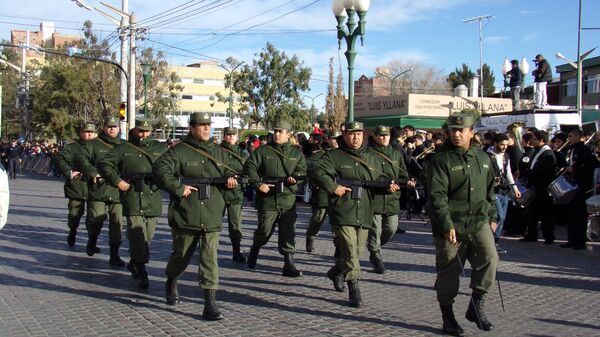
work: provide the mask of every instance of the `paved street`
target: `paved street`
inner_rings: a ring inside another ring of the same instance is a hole
[[[433,288],[434,278],[434,253],[429,227],[420,222],[401,223],[409,232],[397,235],[382,251],[388,272],[383,275],[372,274],[367,252],[362,257],[363,272],[361,286],[365,308],[354,309],[347,306],[347,293],[335,293],[325,273],[332,263],[333,247],[328,225],[316,241],[316,253],[306,254],[304,235],[310,210],[302,204],[299,208],[296,263],[304,272],[304,278],[293,279],[281,277],[282,258],[277,252],[275,236],[261,252],[256,271],[231,262],[231,250],[226,230],[222,233],[219,260],[221,271],[221,289],[218,293],[218,303],[226,318],[217,322],[206,322],[201,317],[203,302],[202,293],[197,284],[197,257],[181,278],[179,290],[183,302],[174,308],[164,302],[164,270],[170,251],[170,231],[163,216],[151,247],[150,288],[140,292],[125,268],[115,269],[108,266],[107,227],[103,229],[99,242],[102,252],[90,258],[85,254],[86,232],[82,225],[74,250],[67,247],[66,206],[62,181],[38,175],[27,175],[11,181],[11,206],[7,225],[0,233],[0,336],[291,336],[433,336],[441,333],[441,319]],[[578,251],[532,243],[519,243],[515,238],[504,239],[504,247],[510,252],[501,256],[499,271],[506,312],[502,308],[496,286],[490,295],[486,310],[497,330],[483,334],[463,318],[470,295],[468,278],[461,278],[461,291],[454,309],[459,321],[469,336],[600,336],[600,245],[589,246],[587,251]],[[254,210],[247,206],[245,213],[243,249],[248,252],[256,222]],[[127,258],[127,240],[123,235],[122,257]],[[559,244],[565,239],[565,228],[558,228]]]

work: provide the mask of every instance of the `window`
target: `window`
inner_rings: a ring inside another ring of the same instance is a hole
[[[183,97],[180,99],[185,100],[193,100],[193,95],[184,95],[180,96]]]
[[[585,87],[584,85],[585,93],[588,94],[596,93],[600,92],[600,74],[592,74],[594,75],[590,75],[585,78]]]
[[[577,95],[577,79],[575,78],[571,78],[573,79],[567,79],[565,82],[565,87],[564,96],[571,97],[573,97]]]
[[[204,84],[205,80],[204,82],[204,79],[200,78],[194,78],[193,83],[196,84]]]

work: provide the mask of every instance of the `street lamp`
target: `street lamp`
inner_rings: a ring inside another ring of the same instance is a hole
[[[148,113],[147,100],[147,88],[148,82],[151,76],[152,69],[152,65],[147,63],[143,63],[141,64],[143,76],[144,92],[144,117],[147,117]]]
[[[468,19],[461,21],[464,23],[468,23],[478,21],[479,25],[479,33],[480,55],[480,95],[481,111],[483,114],[483,107],[484,109],[483,100],[483,84],[484,80],[483,69],[483,30],[486,26],[482,26],[482,21],[490,19],[494,17],[490,15],[484,15]]]
[[[323,93],[319,93],[319,94],[315,96],[303,95],[303,96],[311,99],[312,100],[311,107],[311,112],[315,110],[314,103],[315,99],[323,95]],[[316,121],[317,119],[317,114],[315,111],[315,115],[313,117],[313,121]]]
[[[232,82],[231,84],[232,78],[232,73],[240,66],[246,62],[242,61],[238,63],[234,66],[234,67],[230,69],[224,64],[219,64],[219,66],[228,72],[229,76],[228,80],[229,92],[229,105],[228,110],[229,114],[229,126],[233,128],[233,99]]]
[[[345,38],[347,45],[347,50],[345,54],[348,64],[349,79],[348,82],[348,110],[347,121],[354,121],[354,87],[353,78],[354,62],[356,55],[355,47],[356,37],[361,36],[361,45],[364,45],[365,26],[366,22],[365,18],[370,5],[370,0],[333,0],[332,9],[337,21],[337,33],[339,48],[341,50],[341,40]],[[348,29],[347,32],[343,26],[346,16],[348,17],[346,24]],[[354,19],[355,13],[359,16],[358,26]]]
[[[507,78],[508,73],[510,72],[512,68],[511,64],[508,59],[508,58],[505,57],[505,59],[501,68],[501,71],[503,75],[504,79],[503,87],[501,93],[501,98],[506,87],[510,85],[509,84]]]
[[[381,70],[376,74],[378,75],[386,78],[390,80],[390,95],[394,96],[393,95],[395,94],[394,89],[394,81],[401,76],[415,69],[411,67],[400,73],[392,77],[386,74],[382,71]]]

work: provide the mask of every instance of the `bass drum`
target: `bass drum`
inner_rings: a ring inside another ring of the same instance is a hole
[[[587,238],[591,241],[596,242],[600,242],[600,216],[596,215],[590,217],[588,222],[587,231]]]
[[[535,189],[531,188],[527,188],[522,182],[517,182],[516,185],[517,188],[521,194],[521,198],[517,199],[513,196],[512,195],[514,205],[523,208],[527,207],[533,200],[535,197]]]
[[[570,181],[566,177],[561,175],[552,182],[548,187],[548,193],[553,199],[555,205],[566,204],[570,202],[576,195],[578,191],[578,186]]]

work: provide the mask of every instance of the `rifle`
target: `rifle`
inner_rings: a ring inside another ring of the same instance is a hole
[[[219,177],[201,177],[181,178],[180,181],[182,184],[191,186],[195,187],[198,191],[198,200],[205,200],[210,198],[210,186],[222,185],[226,185],[229,178],[234,178],[239,182],[237,183],[243,185],[249,183],[249,178],[244,176],[223,176]]]
[[[288,185],[287,184],[287,179],[290,177],[261,177],[261,182],[265,184],[272,185],[275,187],[275,193],[282,193],[284,190],[284,186]],[[305,180],[307,176],[290,176],[293,178],[297,181]]]
[[[391,183],[396,183],[400,184],[402,180],[406,185],[406,179],[400,179],[398,182],[393,179],[384,179],[376,181],[371,181],[355,180],[337,177],[336,176],[335,181],[338,185],[349,187],[352,190],[351,195],[351,200],[356,200],[360,199],[362,195],[362,191],[364,188],[371,189],[385,189],[389,187]]]
[[[154,182],[152,173],[128,173],[130,174],[126,174],[122,175],[122,179],[128,182],[134,186],[134,191],[139,193],[144,191],[144,183],[149,183],[149,184]]]

